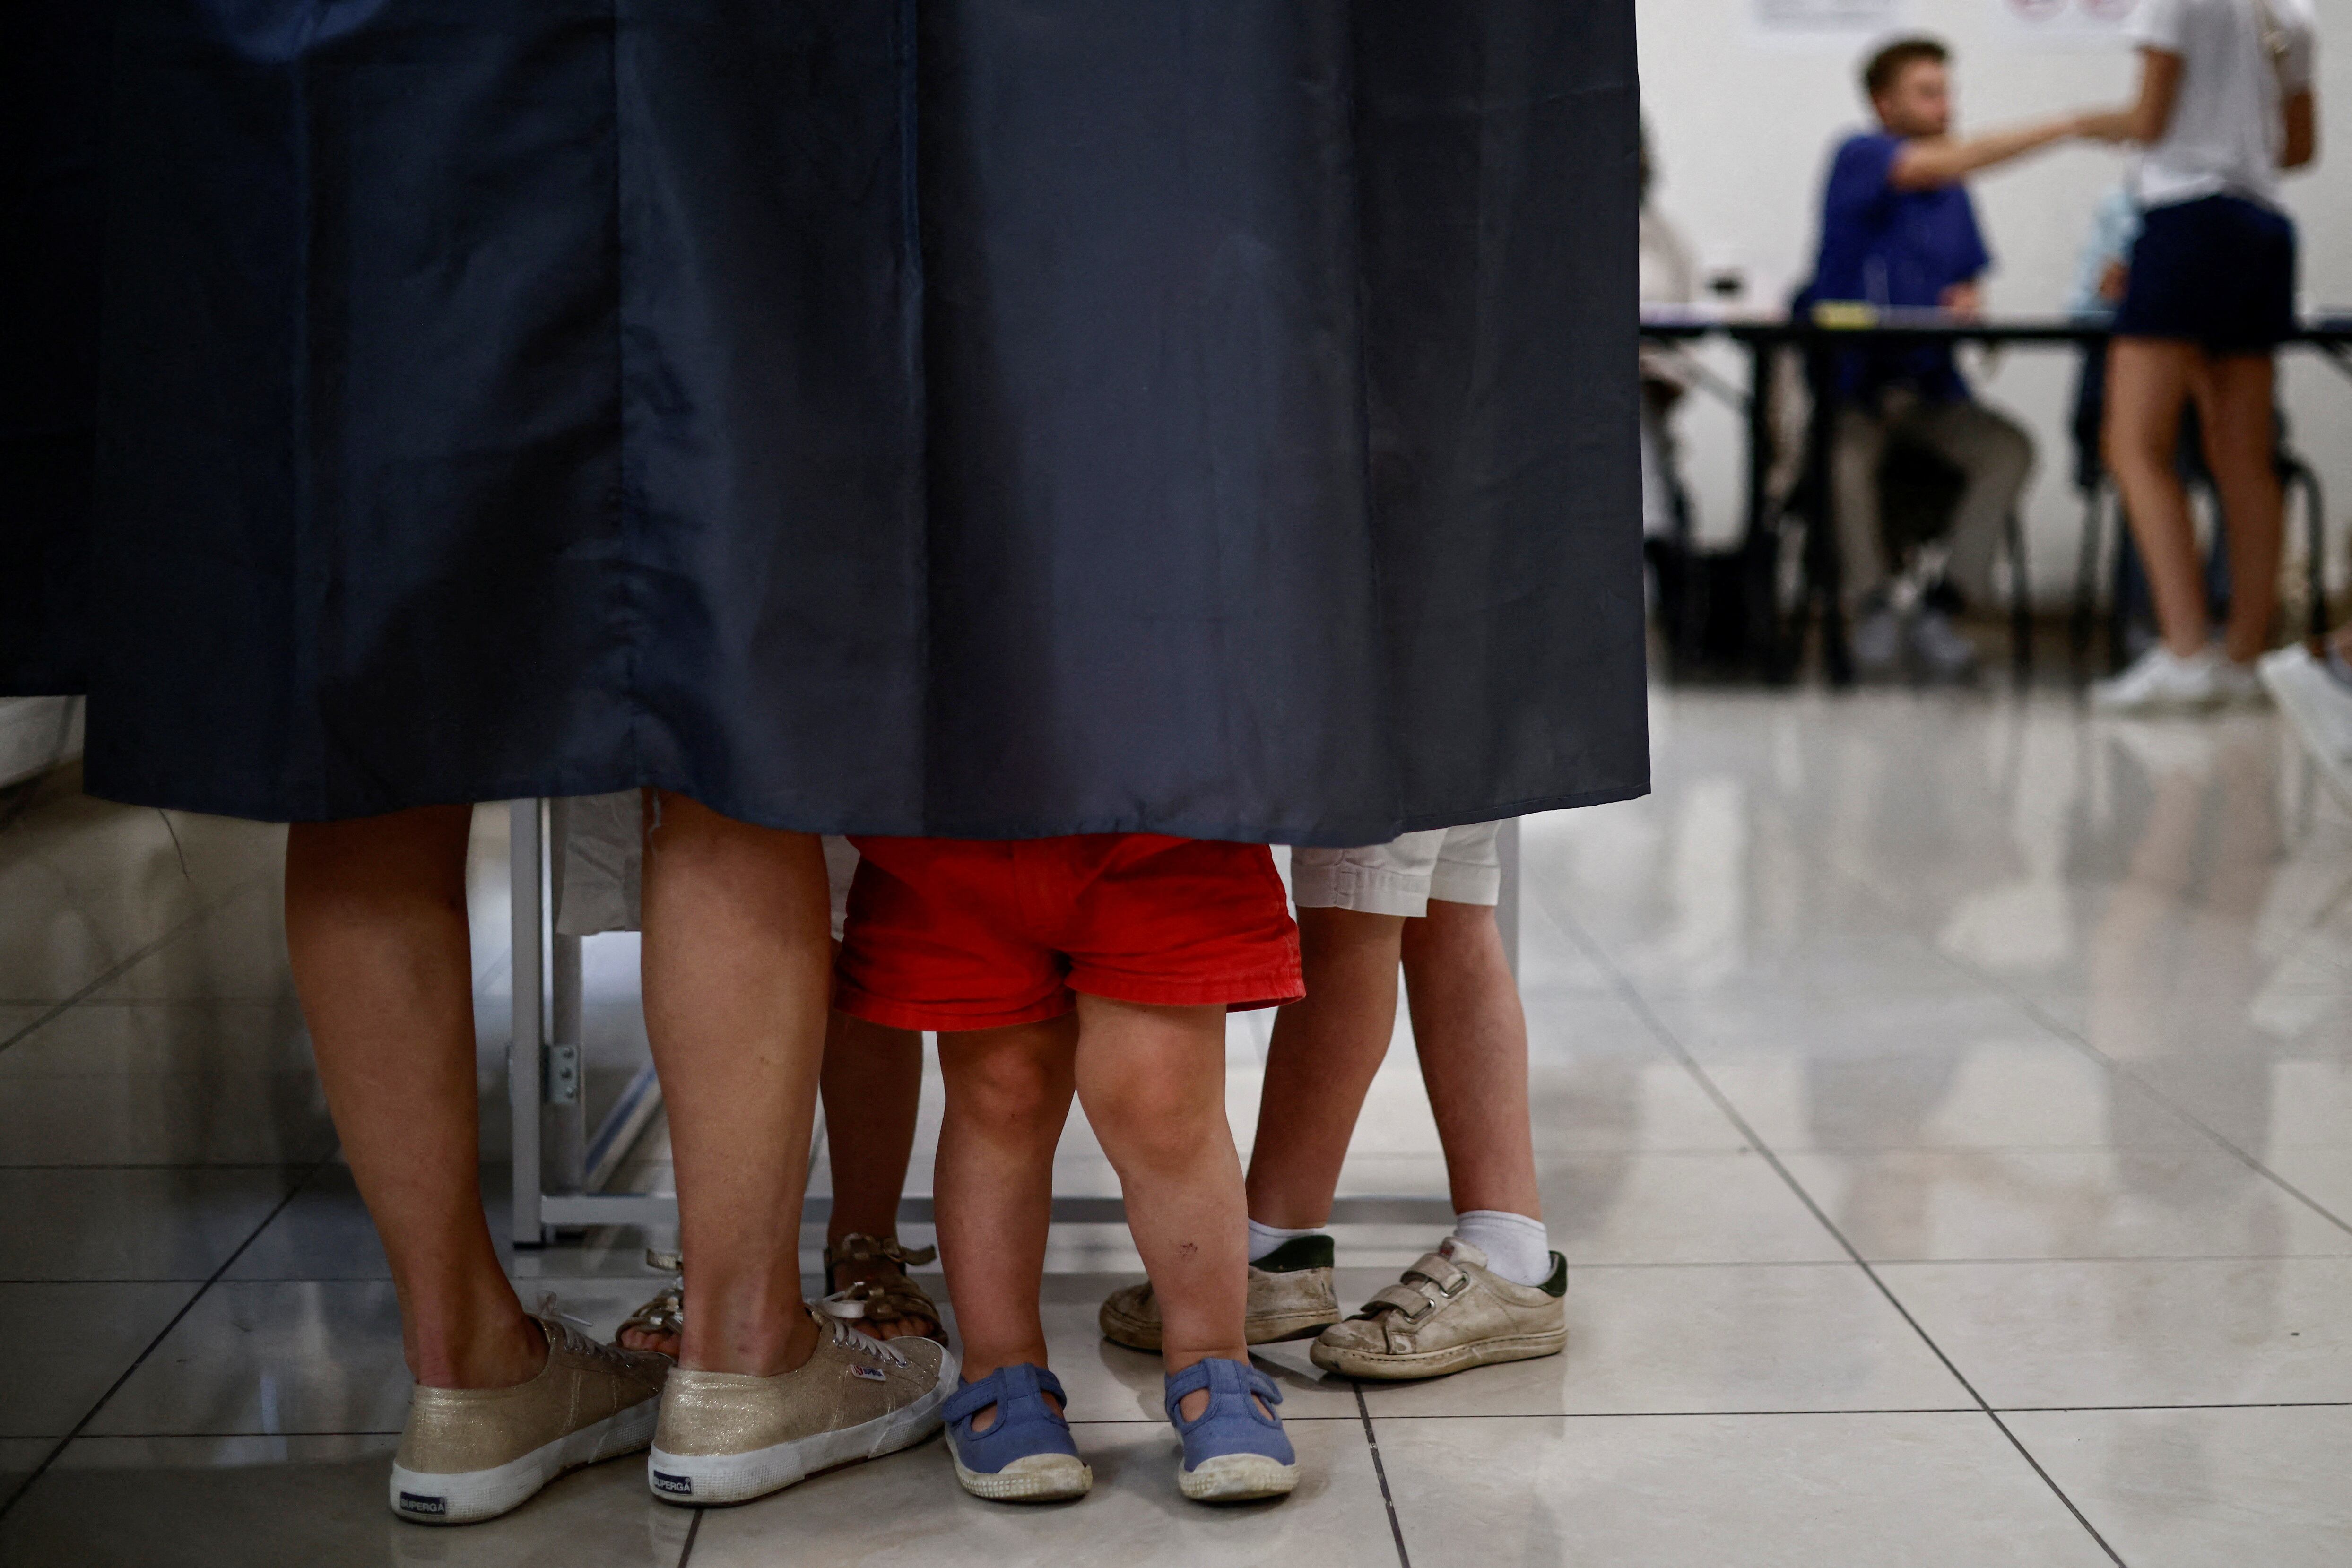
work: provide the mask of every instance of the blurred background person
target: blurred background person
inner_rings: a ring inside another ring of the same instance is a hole
[[[1994,550],[2032,472],[2032,439],[2019,422],[1974,400],[1948,344],[1843,352],[1822,392],[1835,406],[1831,483],[1857,670],[1865,674],[1887,674],[1909,649],[1929,674],[1953,679],[1974,669],[1976,651],[1942,609],[1923,606],[1911,614],[1897,601],[1883,527],[1879,475],[1891,445],[1923,447],[1958,472],[1963,485],[1948,531],[1949,572],[1963,597],[1989,598]],[[1980,280],[1992,263],[1964,181],[1970,175],[2095,129],[2090,117],[2073,115],[1966,139],[1954,137],[1949,50],[1932,37],[1905,37],[1884,46],[1867,60],[1861,79],[1878,127],[1849,136],[1833,154],[1823,194],[1815,275],[1796,301],[1801,310],[1819,301],[1858,301],[1894,309],[1940,309],[1971,319],[1981,311]]]
[[[2315,31],[2307,0],[2153,0],[2132,26],[2142,60],[2139,96],[2131,107],[2100,118],[2096,130],[2146,147],[2133,183],[2143,214],[2110,351],[2105,430],[2106,453],[2150,580],[2161,639],[2121,674],[2094,689],[2094,703],[2110,711],[2193,711],[2260,696],[2254,662],[2267,645],[2276,605],[2284,507],[2276,467],[2275,348],[2295,330],[2296,230],[2279,204],[2280,172],[2307,166],[2315,158]],[[2174,460],[2184,408],[2193,396],[2200,410],[2206,458],[2227,527],[2231,588],[2228,622],[2215,648],[2187,492]]]
[[[2110,189],[2095,206],[2065,306],[2069,319],[2089,326],[2111,327],[2127,288],[2131,251],[2140,233],[2140,210],[2127,178]],[[2091,499],[2107,480],[2104,439],[2108,344],[2101,340],[2084,344],[2071,421],[2076,490]],[[2112,601],[2122,658],[2137,658],[2158,639],[2146,570],[2127,529],[2118,543],[2112,573]],[[2202,457],[2203,444],[2193,399],[2185,412],[2175,446],[2175,462],[2184,484],[2212,486]],[[2214,544],[2204,570],[2209,604],[2224,604],[2229,591],[2224,519],[2216,511]]]
[[[1643,537],[1646,540],[1686,532],[1686,502],[1677,476],[1678,448],[1669,418],[1695,380],[1687,356],[1674,346],[1647,340],[1642,344],[1640,436],[1643,474]],[[1644,120],[1640,141],[1639,301],[1643,309],[1688,308],[1699,301],[1699,268],[1694,250],[1683,234],[1652,200],[1658,173],[1651,129]]]

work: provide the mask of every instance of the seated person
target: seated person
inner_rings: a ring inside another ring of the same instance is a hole
[[[1971,318],[1980,310],[1979,281],[1990,262],[1964,181],[1968,175],[2082,132],[2084,117],[2075,116],[1965,140],[1952,138],[1948,50],[1932,38],[1907,38],[1885,46],[1867,63],[1862,79],[1879,129],[1853,135],[1838,147],[1826,181],[1816,274],[1798,301],[1854,300],[1894,308],[1937,308]],[[1894,595],[1882,528],[1878,476],[1889,444],[1897,442],[1925,446],[1965,476],[1949,538],[1951,576],[1965,597],[1988,598],[1991,561],[2007,517],[2021,496],[2033,462],[2032,440],[2016,421],[1973,400],[1948,344],[1842,353],[1825,394],[1836,402],[1832,486],[1856,663],[1865,674],[1889,671],[1902,657],[1905,625]],[[1973,668],[1975,651],[1941,611],[1925,608],[1909,620],[1911,651],[1932,674],[1955,677]]]
[[[1642,345],[1640,361],[1642,397],[1640,425],[1644,538],[1682,533],[1681,501],[1675,476],[1677,445],[1668,418],[1693,382],[1688,361],[1679,349],[1646,340]],[[1697,263],[1687,240],[1651,200],[1655,171],[1647,121],[1643,122],[1640,140],[1639,298],[1642,306],[1691,307],[1698,300]]]

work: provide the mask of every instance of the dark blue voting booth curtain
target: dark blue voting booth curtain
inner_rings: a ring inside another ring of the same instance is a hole
[[[993,836],[1127,829],[1328,844],[1640,792],[1646,783],[1634,409],[1634,88],[1631,0],[114,0],[103,145],[89,501],[49,505],[48,536],[88,546],[89,582],[38,590],[49,629],[4,649],[11,688],[89,691],[89,786],[128,800],[275,819],[354,816],[422,803],[666,785],[743,819],[801,829]]]

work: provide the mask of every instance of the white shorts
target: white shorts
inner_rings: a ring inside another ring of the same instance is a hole
[[[1386,844],[1347,849],[1293,848],[1291,862],[1292,898],[1299,908],[1335,908],[1364,913],[1418,917],[1425,915],[1429,900],[1491,906],[1499,902],[1501,870],[1497,841],[1500,822],[1486,823],[1408,833]]]
[[[642,808],[640,792],[635,789],[609,794],[556,800],[551,811],[555,929],[564,936],[584,936],[641,928]],[[823,839],[831,902],[831,934],[835,942],[843,938],[849,890],[860,856],[845,838],[829,835]]]

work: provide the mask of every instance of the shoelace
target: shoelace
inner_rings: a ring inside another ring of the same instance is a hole
[[[835,1344],[847,1346],[859,1353],[900,1367],[912,1365],[907,1357],[890,1347],[887,1342],[858,1333],[849,1326],[851,1322],[864,1316],[863,1301],[845,1299],[847,1291],[822,1299],[817,1304]]]
[[[562,1340],[562,1348],[575,1354],[594,1354],[606,1348],[593,1339],[592,1326],[586,1320],[560,1309],[557,1294],[547,1291],[539,1297],[535,1314],[540,1320],[552,1325]]]

